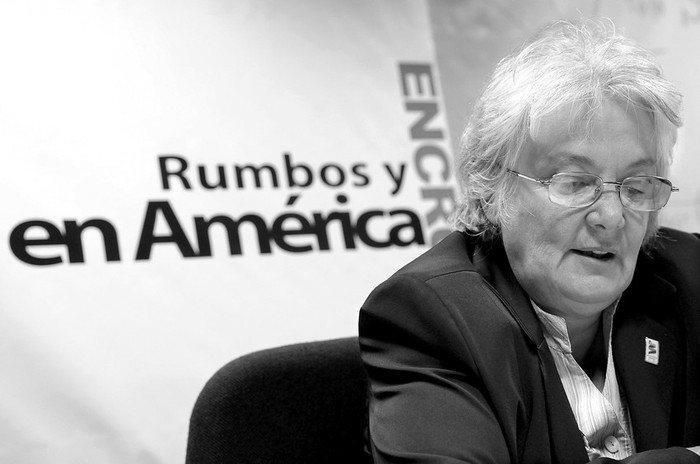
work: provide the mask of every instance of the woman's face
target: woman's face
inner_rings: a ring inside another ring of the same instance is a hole
[[[545,186],[519,178],[511,206],[515,214],[501,227],[504,245],[516,278],[530,297],[543,309],[567,319],[597,317],[600,312],[616,300],[631,282],[639,252],[647,230],[650,213],[633,211],[623,207],[616,189],[607,186],[596,202],[588,207],[570,208],[551,203]],[[597,112],[589,126],[580,130],[568,118],[572,112],[563,109],[547,117],[543,122],[540,130],[519,159],[515,170],[533,178],[546,179],[559,172],[584,172],[598,175],[605,181],[621,181],[631,175],[656,175],[656,158],[651,119],[645,112],[607,100]]]

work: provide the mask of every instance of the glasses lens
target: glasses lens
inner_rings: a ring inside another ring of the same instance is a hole
[[[591,204],[595,201],[597,193],[602,184],[601,179],[595,175],[582,173],[560,173],[555,175],[550,179],[549,190],[549,195],[551,202],[568,207],[578,207],[587,206]]]
[[[620,197],[623,205],[631,209],[639,211],[655,211],[664,207],[668,201],[672,190],[671,182],[662,178],[647,176],[627,177],[622,183],[620,190]]]

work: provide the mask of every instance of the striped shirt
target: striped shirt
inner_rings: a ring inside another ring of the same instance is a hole
[[[603,312],[603,325],[604,341],[607,346],[607,365],[605,373],[605,381],[602,391],[597,388],[573,356],[565,320],[561,317],[547,313],[532,302],[534,308],[544,329],[544,335],[553,357],[557,370],[581,433],[584,444],[590,460],[600,457],[607,457],[619,460],[631,456],[635,451],[634,438],[624,393],[619,387],[616,376],[611,345],[612,322],[615,309],[615,304]]]

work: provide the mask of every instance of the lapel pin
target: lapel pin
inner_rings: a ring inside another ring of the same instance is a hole
[[[659,359],[660,345],[657,340],[646,337],[645,340],[645,362],[656,365],[658,365]]]

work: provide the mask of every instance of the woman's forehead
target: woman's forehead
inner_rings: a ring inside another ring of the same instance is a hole
[[[523,151],[517,165],[532,165],[539,170],[554,169],[558,167],[575,167],[586,170],[591,169],[599,170],[612,165],[623,170],[640,169],[655,166],[658,162],[653,123],[648,112],[630,106],[626,107],[613,102],[604,104],[583,120],[577,116],[581,113],[568,108],[562,108],[543,117],[535,127],[535,133]]]

